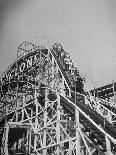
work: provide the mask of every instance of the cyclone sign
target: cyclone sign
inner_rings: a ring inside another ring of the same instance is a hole
[[[11,80],[15,78],[19,75],[23,75],[37,63],[35,62],[39,62],[41,60],[39,59],[45,58],[47,53],[48,53],[48,49],[41,49],[41,50],[33,52],[30,53],[22,57],[13,63],[6,71],[3,75],[1,79],[1,83],[6,83]]]

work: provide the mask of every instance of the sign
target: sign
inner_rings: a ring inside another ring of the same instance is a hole
[[[13,79],[15,78],[13,77],[18,77],[16,76],[24,73],[25,73],[25,71],[29,70],[33,65],[34,67],[34,65],[38,60],[39,62],[40,56],[40,51],[38,52],[33,53],[35,52],[31,53],[29,53],[29,54],[21,58],[14,63],[7,72],[8,73],[4,74],[1,80],[2,83],[6,83]],[[45,55],[41,53],[41,57],[45,57]]]

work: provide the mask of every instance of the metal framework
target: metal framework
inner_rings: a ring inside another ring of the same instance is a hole
[[[31,155],[107,155],[116,155],[116,133],[115,128],[116,114],[109,109],[108,109],[102,104],[101,100],[96,101],[89,92],[88,93],[80,93],[72,90],[70,84],[69,75],[64,71],[61,63],[55,55],[55,50],[51,49],[51,50],[45,48],[41,46],[37,46],[25,41],[18,47],[17,58],[9,68],[5,71],[1,77],[0,90],[0,122],[1,120],[0,135],[2,140],[1,143],[1,155],[10,155],[14,150],[17,154],[19,153]]]

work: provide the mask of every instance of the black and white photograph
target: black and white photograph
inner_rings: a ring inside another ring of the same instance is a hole
[[[116,0],[0,0],[0,155],[116,155]]]

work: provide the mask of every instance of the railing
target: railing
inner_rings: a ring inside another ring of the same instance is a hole
[[[107,131],[103,131],[105,130],[93,121],[95,120],[93,120],[87,115],[76,105],[74,105],[76,104],[71,101],[66,97],[61,94],[59,95],[61,96],[67,100],[71,105],[72,103],[72,107],[73,106],[84,116],[94,125],[97,129],[105,135],[115,144],[116,144],[116,139],[115,139],[107,133],[105,132]]]
[[[110,125],[114,125],[116,122],[116,114],[102,104],[101,105],[101,101],[100,100],[96,101],[95,101],[93,96],[88,96],[81,94],[77,92],[76,92],[76,95],[79,96],[83,96],[85,101],[84,103],[87,105],[89,105],[89,106],[92,110],[97,112],[99,114],[106,120],[110,123],[112,124]],[[74,91],[70,91],[74,93],[75,93]]]

